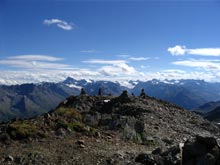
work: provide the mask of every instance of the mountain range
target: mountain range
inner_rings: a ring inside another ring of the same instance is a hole
[[[58,103],[65,99],[67,97],[73,95],[78,95],[83,87],[88,95],[97,95],[100,88],[102,91],[102,95],[111,95],[115,96],[119,95],[122,91],[127,90],[131,94],[138,96],[143,88],[147,95],[159,99],[163,100],[168,101],[181,107],[190,110],[200,110],[200,112],[208,112],[207,110],[203,110],[201,106],[206,103],[220,100],[220,83],[214,83],[206,82],[202,80],[165,80],[163,81],[154,79],[150,81],[145,82],[137,81],[129,81],[129,87],[124,86],[117,82],[105,81],[83,80],[78,80],[68,77],[65,81],[57,83],[24,84],[18,85],[13,85],[9,86],[3,85],[0,86],[0,120],[2,121],[9,120],[13,118],[26,118],[38,115],[47,112],[52,109],[56,107]],[[211,111],[212,107],[208,110]]]
[[[70,88],[66,86],[61,83],[44,83],[40,84],[26,84],[18,85],[6,86],[4,85],[0,86],[0,120],[9,120],[13,118],[26,118],[41,114],[47,112],[52,109],[55,108],[58,103],[62,100],[68,96],[73,94],[77,94],[79,91],[73,88]]]
[[[139,82],[132,90],[135,94],[139,94],[137,93],[143,88],[144,88],[147,94],[154,97],[171,102],[184,108],[189,110],[196,109],[200,106],[208,102],[220,100],[220,83],[212,83],[206,82],[202,80],[178,80],[165,81],[154,80],[150,81],[144,82]]]

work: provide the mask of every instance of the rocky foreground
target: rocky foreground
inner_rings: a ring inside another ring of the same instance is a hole
[[[172,165],[177,164],[192,165],[190,164],[216,165],[220,164],[220,151],[218,143],[220,136],[219,127],[216,125],[191,112],[187,111],[169,103],[149,97],[144,95],[140,97],[128,96],[127,92],[123,92],[119,97],[103,96],[88,96],[86,95],[72,96],[63,101],[56,109],[46,114],[31,119],[23,120],[16,120],[6,123],[0,124],[0,139],[1,143],[0,152],[0,164],[75,164],[79,165],[84,164],[99,164],[103,165],[124,164],[147,164]]]

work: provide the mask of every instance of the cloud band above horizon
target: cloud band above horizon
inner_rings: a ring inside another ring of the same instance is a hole
[[[220,56],[220,48],[199,48],[191,49],[187,49],[186,46],[177,45],[173,47],[169,47],[167,50],[171,55],[176,56],[182,56],[188,54],[192,55],[207,56]]]

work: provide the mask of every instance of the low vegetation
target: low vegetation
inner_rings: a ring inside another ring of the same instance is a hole
[[[83,120],[82,119],[82,115],[79,113],[81,112],[79,112],[74,108],[69,108],[62,107],[58,108],[55,112],[57,114],[63,117],[70,118],[72,119],[73,118],[79,121]]]
[[[36,125],[35,125],[28,121],[16,121],[12,123],[8,126],[7,132],[11,138],[16,139],[32,138],[33,137],[40,136],[38,135],[42,136],[43,134],[39,132],[39,130]]]
[[[57,124],[57,129],[62,128],[66,129],[70,129],[71,131],[80,132],[86,131],[85,127],[84,126],[81,122],[76,122],[70,123],[63,121],[59,121]]]

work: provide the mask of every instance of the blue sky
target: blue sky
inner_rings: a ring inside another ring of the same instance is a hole
[[[78,79],[112,80],[126,83],[126,80],[149,80],[153,78],[164,79],[186,79],[190,78],[199,79],[204,79],[208,81],[219,81],[220,75],[220,44],[219,40],[220,32],[220,3],[216,0],[187,0],[177,1],[173,0],[139,1],[105,1],[45,0],[22,0],[18,1],[14,0],[0,0],[0,84],[12,84],[29,82],[52,81],[61,81],[69,76]]]

